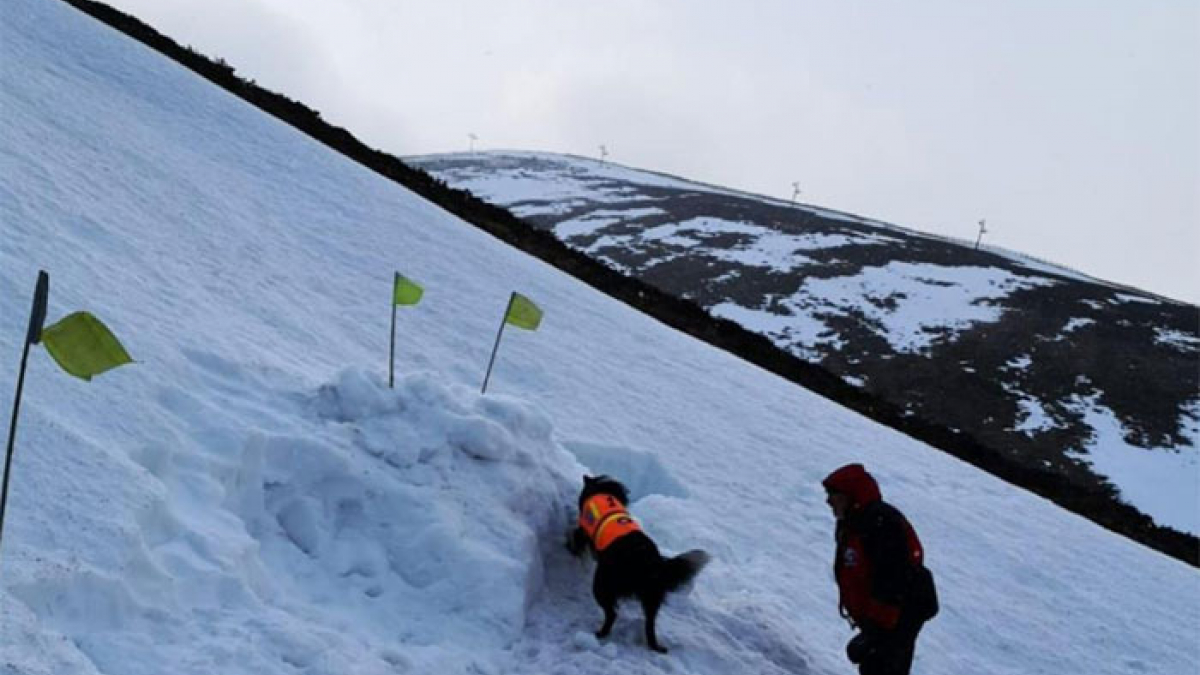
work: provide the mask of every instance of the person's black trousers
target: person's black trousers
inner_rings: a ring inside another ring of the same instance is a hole
[[[859,664],[859,675],[909,675],[914,655],[915,643],[922,626],[902,628],[894,631],[879,632],[870,636],[872,648]]]

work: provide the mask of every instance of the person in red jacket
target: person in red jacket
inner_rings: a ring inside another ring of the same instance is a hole
[[[923,625],[938,612],[938,603],[932,575],[924,565],[924,551],[914,529],[900,511],[882,500],[878,484],[861,464],[849,464],[834,471],[822,482],[828,494],[827,501],[837,520],[834,572],[839,589],[841,615],[860,631],[847,643],[847,657],[858,666],[860,675],[909,675],[917,637]]]

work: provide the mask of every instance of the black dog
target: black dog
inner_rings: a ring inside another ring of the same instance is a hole
[[[604,623],[595,636],[602,638],[608,637],[617,616],[616,606],[619,598],[636,596],[643,607],[647,645],[661,654],[668,651],[658,643],[655,628],[656,615],[667,593],[676,590],[689,581],[708,563],[709,555],[701,550],[693,550],[670,559],[663,558],[655,544],[630,517],[626,509],[629,494],[621,483],[607,476],[585,476],[579,503],[580,512],[578,525],[568,538],[568,549],[577,556],[586,548],[590,549],[598,562],[593,582],[593,595],[604,612]]]

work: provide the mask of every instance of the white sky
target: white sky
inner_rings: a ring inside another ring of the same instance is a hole
[[[791,197],[793,180],[801,184],[801,200],[932,232],[974,239],[980,217],[988,220],[986,241],[1179,299],[1200,303],[1200,4],[1180,0],[965,2],[938,0],[900,3],[763,1],[745,2],[611,0],[603,3],[373,0],[116,0],[112,3],[205,52],[222,58],[262,84],[303,101],[374,146],[399,155],[467,150],[469,132],[479,136],[478,148],[511,148],[595,155],[604,143],[613,161],[779,197]]]

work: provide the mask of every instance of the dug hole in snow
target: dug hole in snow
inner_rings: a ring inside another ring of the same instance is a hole
[[[348,622],[379,626],[381,640],[430,645],[446,643],[499,649],[519,637],[527,609],[540,591],[544,577],[543,560],[547,547],[561,546],[583,469],[552,438],[552,426],[545,413],[519,400],[496,395],[484,397],[462,386],[447,387],[425,374],[400,377],[393,391],[362,370],[347,370],[333,384],[321,388],[309,405],[326,430],[320,441],[280,437],[258,438],[259,449],[248,451],[241,474],[262,478],[243,481],[239,513],[261,545],[264,566],[288,572],[275,583],[286,593],[346,615]]]

